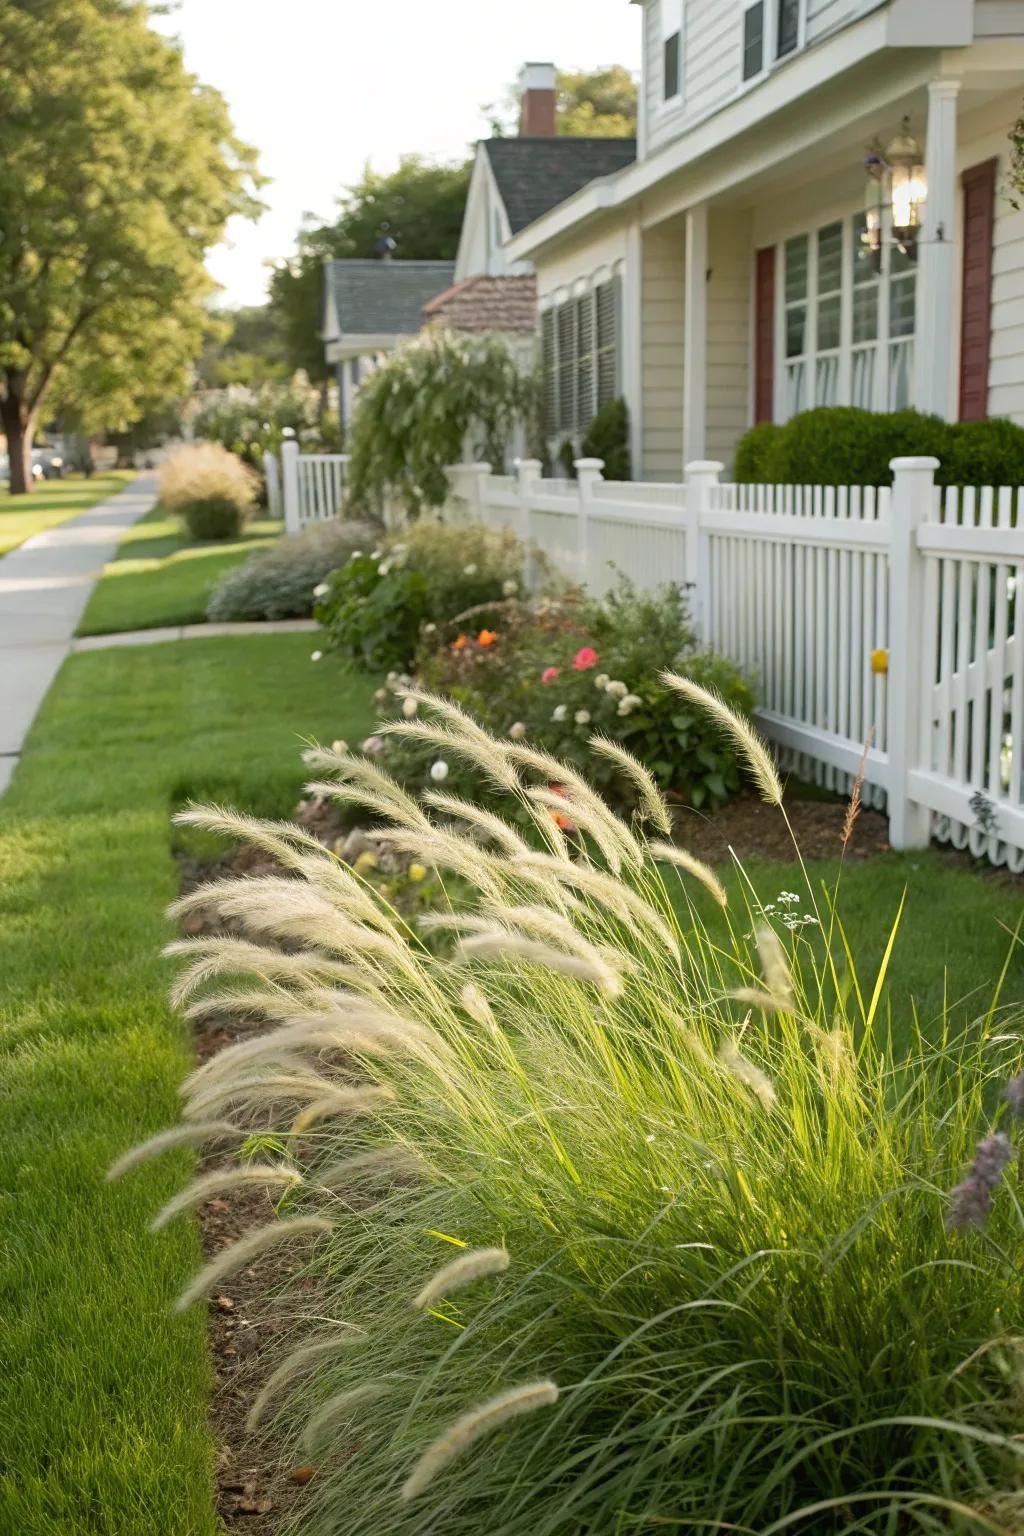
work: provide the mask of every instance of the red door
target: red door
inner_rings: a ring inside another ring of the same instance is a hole
[[[771,422],[774,417],[775,290],[776,249],[772,246],[756,251],[755,284],[755,366],[754,423]]]
[[[997,160],[993,158],[965,171],[962,177],[964,197],[964,222],[961,319],[959,416],[961,420],[980,420],[987,416],[989,370],[991,346],[991,300],[994,209]]]

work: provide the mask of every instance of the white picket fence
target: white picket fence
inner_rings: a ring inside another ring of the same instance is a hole
[[[647,589],[673,580],[688,585],[699,636],[751,674],[761,701],[757,719],[787,768],[835,789],[847,789],[864,761],[866,798],[888,810],[893,847],[923,847],[931,835],[1018,872],[1024,868],[1024,619],[1016,598],[1024,589],[1024,489],[939,489],[935,484],[936,459],[895,459],[893,487],[746,486],[720,483],[718,463],[691,464],[684,484],[604,483],[599,460],[579,460],[576,482],[542,480],[536,461],[522,461],[515,476],[495,476],[481,464],[453,467],[450,513],[513,528],[571,577],[602,593],[619,570]]]
[[[281,478],[283,511],[287,533],[297,533],[310,524],[333,520],[341,515],[345,484],[345,473],[350,457],[344,454],[317,454],[303,453],[295,441],[285,441],[281,449]]]

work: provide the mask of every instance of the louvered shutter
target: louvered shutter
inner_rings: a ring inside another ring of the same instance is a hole
[[[576,312],[578,359],[577,382],[577,428],[581,433],[586,431],[595,413],[595,335],[594,292],[588,292],[576,300]]]
[[[964,193],[959,416],[961,420],[981,420],[987,416],[991,339],[991,301],[996,159],[991,159],[963,172],[962,180]]]
[[[571,433],[575,431],[577,410],[576,387],[577,350],[576,341],[576,305],[569,300],[557,308],[558,396],[558,429],[564,432]]]
[[[616,278],[599,286],[596,293],[597,351],[597,403],[599,407],[616,397],[618,390],[618,319],[620,278]]]
[[[558,390],[556,312],[553,308],[542,313],[542,356],[544,433],[547,438],[553,438],[558,430],[559,413],[558,408]]]
[[[755,283],[755,385],[754,418],[757,423],[774,421],[775,313],[775,284],[776,250],[773,246],[758,250],[756,254]]]

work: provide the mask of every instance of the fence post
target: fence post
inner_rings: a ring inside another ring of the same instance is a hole
[[[486,522],[485,508],[486,500],[484,493],[485,483],[491,473],[491,464],[481,461],[465,465],[467,485],[467,499],[472,519]]]
[[[707,526],[707,515],[711,508],[712,488],[718,485],[724,466],[720,461],[698,460],[685,465],[685,501],[684,508],[685,538],[685,580],[692,593],[691,599],[693,618],[701,643],[710,643],[711,635],[712,592],[710,574],[710,537]]]
[[[265,451],[263,457],[263,464],[267,495],[267,505],[269,514],[273,519],[281,516],[281,498],[279,474],[277,460],[271,452]]]
[[[597,458],[581,458],[573,461],[577,476],[578,504],[577,537],[577,558],[579,581],[584,584],[588,582],[589,550],[589,516],[594,486],[603,479],[604,460]]]
[[[917,545],[917,528],[932,517],[935,501],[935,473],[940,463],[935,457],[897,457],[890,462],[894,477],[890,507],[888,672],[887,677],[887,749],[889,761],[888,805],[890,844],[897,849],[927,847],[930,834],[930,811],[909,797],[908,774],[920,765],[920,727],[923,669],[921,618],[923,612],[924,562]]]
[[[281,452],[285,529],[288,534],[300,532],[301,525],[299,463],[299,447],[296,442],[285,440],[281,446]]]
[[[535,588],[537,575],[536,564],[532,554],[532,532],[531,499],[536,483],[541,479],[543,466],[539,459],[526,458],[517,460],[516,469],[520,514],[520,537],[525,547],[523,578],[525,590],[529,592]]]

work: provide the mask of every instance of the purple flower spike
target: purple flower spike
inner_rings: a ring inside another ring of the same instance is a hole
[[[964,1181],[950,1192],[946,1223],[947,1230],[952,1231],[984,1226],[990,1212],[992,1195],[1007,1165],[1017,1154],[1005,1133],[995,1133],[978,1142],[975,1158]]]
[[[1017,1118],[1024,1118],[1024,1072],[1020,1072],[1007,1083],[1002,1096],[1009,1106],[1012,1114]]]

